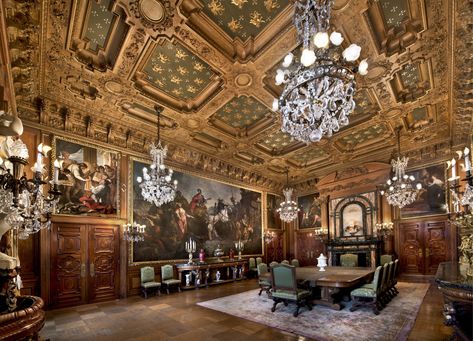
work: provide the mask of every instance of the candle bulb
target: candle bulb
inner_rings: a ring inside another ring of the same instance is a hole
[[[42,166],[42,157],[43,145],[44,144],[40,143],[37,148],[38,153],[37,154],[37,159],[36,161],[38,166],[36,167],[36,171],[38,171],[38,168]]]
[[[464,151],[465,167],[466,172],[472,171],[471,170],[471,164],[470,155],[470,151],[468,147],[465,147]]]
[[[53,184],[57,184],[58,182],[59,170],[60,166],[60,162],[56,159],[54,162],[54,167],[53,180]]]

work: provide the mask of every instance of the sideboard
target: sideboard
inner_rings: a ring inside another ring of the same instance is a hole
[[[176,264],[178,274],[182,289],[190,289],[231,282],[243,279],[247,268],[247,260],[225,260],[219,261],[217,260],[205,262],[196,262],[192,264]]]

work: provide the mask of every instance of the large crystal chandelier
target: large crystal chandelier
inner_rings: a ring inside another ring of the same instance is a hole
[[[173,200],[174,198],[177,185],[177,180],[172,181],[173,170],[165,167],[164,162],[167,152],[167,146],[162,146],[160,138],[160,115],[163,107],[156,106],[157,118],[157,141],[151,145],[150,154],[153,161],[150,167],[150,172],[145,166],[143,169],[143,177],[138,177],[137,180],[142,191],[141,192],[144,199],[149,202],[153,203],[158,207]]]
[[[286,188],[283,189],[283,192],[285,199],[284,201],[280,203],[280,207],[277,210],[280,216],[281,220],[287,223],[291,222],[296,219],[299,209],[296,202],[292,200],[293,188],[289,188],[288,173],[288,169],[286,169]]]
[[[389,204],[401,208],[413,203],[416,200],[418,191],[423,187],[420,183],[415,184],[415,177],[405,174],[409,158],[404,157],[400,158],[400,128],[398,128],[396,132],[397,136],[397,141],[398,155],[397,160],[391,160],[394,176],[386,181],[387,187],[386,196]],[[381,191],[382,196],[385,191]]]
[[[276,79],[276,85],[286,84],[278,101],[276,98],[273,103],[273,110],[280,110],[282,114],[282,131],[305,143],[320,141],[323,135],[330,136],[349,123],[348,117],[355,107],[353,98],[355,91],[355,73],[367,74],[368,64],[365,58],[358,65],[357,61],[362,48],[353,43],[342,51],[341,45],[344,39],[339,32],[328,33],[331,7],[333,0],[300,0],[295,3],[294,24],[303,50],[299,60],[295,60],[295,56],[291,53],[286,56],[282,64],[282,68],[277,70]]]
[[[19,239],[26,239],[29,235],[50,227],[52,213],[61,193],[58,190],[58,175],[61,164],[57,159],[54,164],[53,180],[50,182],[51,186],[46,195],[42,187],[47,184],[43,179],[43,174],[45,170],[42,160],[46,157],[51,148],[41,143],[38,147],[37,161],[32,168],[34,174],[32,179],[27,179],[23,171],[29,157],[26,145],[19,139],[7,138],[4,150],[8,157],[5,161],[0,158],[0,214],[11,227],[17,230]]]

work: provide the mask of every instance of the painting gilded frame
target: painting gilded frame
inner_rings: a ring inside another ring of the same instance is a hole
[[[322,227],[322,202],[320,198],[320,194],[317,192],[303,195],[297,197],[297,205],[300,210],[298,213],[297,224],[299,230],[313,229]]]
[[[446,167],[444,163],[436,163],[423,166],[406,171],[406,175],[414,175],[416,183],[420,182],[422,187],[415,202],[400,209],[400,219],[409,219],[432,216],[443,215],[448,213],[448,184]]]
[[[61,194],[59,201],[54,212],[55,215],[68,216],[94,216],[112,218],[120,218],[120,191],[121,153],[112,149],[96,144],[85,142],[72,138],[54,135],[52,140],[51,163],[51,170],[54,170],[54,160],[64,161],[61,168],[59,178],[59,187]],[[83,175],[85,175],[78,164],[85,164],[88,171],[83,189],[77,184],[77,180],[70,181],[75,178],[74,172],[78,172]],[[69,157],[64,160],[66,150]],[[81,149],[83,155],[77,154]],[[77,161],[76,157],[82,158]],[[77,155],[74,156],[73,149]],[[73,166],[74,163],[79,166]],[[91,169],[95,165],[95,169]]]
[[[266,192],[265,212],[266,218],[266,229],[271,230],[283,230],[282,222],[277,211],[279,204],[285,199],[280,195]]]
[[[264,256],[264,243],[263,239],[264,199],[263,192],[219,179],[216,179],[209,176],[202,176],[202,174],[177,167],[172,167],[174,171],[173,178],[179,180],[185,178],[191,182],[195,177],[199,183],[206,182],[217,187],[224,186],[230,187],[237,192],[240,189],[257,194],[259,199],[259,217],[257,221],[259,225],[256,229],[257,240],[253,243],[259,250],[253,253],[247,253],[243,250],[245,256]],[[128,171],[128,221],[134,221],[135,217],[135,211],[142,210],[137,216],[138,223],[144,223],[143,218],[146,218],[146,208],[150,210],[154,210],[151,205],[143,200],[136,180],[136,176],[141,175],[141,170],[143,166],[150,165],[150,161],[142,158],[130,157]],[[145,242],[130,242],[129,249],[128,263],[131,265],[167,263],[175,263],[188,261],[187,254],[184,250],[185,242],[189,235],[183,234],[182,238],[175,243],[181,256],[174,258],[159,258],[159,249],[152,259],[141,259],[135,256],[135,248],[140,248],[149,247],[150,243],[149,240],[150,236],[145,235]],[[147,233],[152,233],[157,231],[157,229],[177,229],[175,224],[168,225],[157,223],[160,219],[162,221],[170,216],[169,212],[175,209],[182,208],[187,208],[188,220],[197,219],[198,215],[196,212],[192,213],[189,206],[183,205],[176,206],[176,198],[173,202],[163,205],[156,209],[158,213],[156,219],[150,225],[145,223]],[[178,185],[177,191],[181,191],[180,198],[189,197],[188,191],[194,192],[196,188],[178,187],[186,185],[180,181]],[[228,245],[230,245],[230,239],[222,242],[225,252],[224,257],[228,255]],[[213,250],[206,250],[206,259],[213,259]],[[198,241],[196,251],[193,258],[197,257],[200,248],[203,248],[202,243]],[[206,195],[208,193],[204,187],[202,187],[202,194]],[[215,201],[217,197],[207,199]],[[189,232],[192,228],[191,223],[188,230]],[[151,225],[154,230],[148,230]],[[231,238],[231,245],[235,241]],[[161,234],[161,230],[157,233]]]

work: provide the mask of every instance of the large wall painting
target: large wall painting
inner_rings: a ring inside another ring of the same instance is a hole
[[[282,222],[280,218],[279,213],[277,210],[280,206],[281,201],[282,202],[283,198],[280,196],[268,193],[267,196],[266,204],[267,220],[267,228],[270,229],[282,229]]]
[[[318,192],[310,195],[301,196],[297,198],[297,203],[299,208],[298,217],[298,223],[299,229],[312,228],[316,228],[321,227],[322,223],[321,218],[321,203]]]
[[[416,179],[416,183],[418,182],[422,184],[422,188],[418,193],[416,201],[413,203],[404,207],[400,210],[401,214],[401,218],[407,218],[423,216],[445,214],[447,213],[446,192],[446,173],[444,164],[427,167],[412,171],[407,172],[408,175],[413,175]]]
[[[70,140],[63,139],[55,137],[53,143],[53,154],[56,159],[62,161],[62,166],[59,173],[58,183],[61,195],[55,211],[56,214],[79,215],[117,215],[119,207],[119,194],[118,189],[120,154],[112,151]]]
[[[136,178],[142,175],[142,169],[149,165],[133,159],[131,166],[132,188],[130,204],[132,215],[131,220],[146,225],[144,241],[133,244],[131,263],[187,259],[188,255],[185,249],[185,242],[191,238],[196,241],[197,250],[193,257],[197,257],[200,249],[204,249],[207,257],[213,257],[214,252],[219,245],[223,249],[225,255],[229,254],[230,247],[234,249],[235,242],[241,240],[244,244],[243,255],[262,255],[262,216],[261,193],[176,171],[172,178],[178,180],[178,188],[175,199],[171,202],[163,205],[159,208],[143,199]]]

